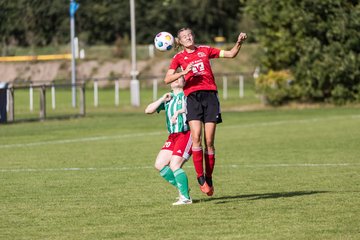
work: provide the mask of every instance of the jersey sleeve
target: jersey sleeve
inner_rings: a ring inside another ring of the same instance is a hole
[[[210,47],[209,50],[208,54],[209,58],[219,58],[221,50],[217,48]]]
[[[176,55],[172,60],[170,64],[169,69],[171,69],[176,70],[180,65],[177,58],[176,59]]]
[[[165,103],[161,103],[159,107],[158,107],[156,111],[157,111],[158,114],[161,110],[165,110]]]

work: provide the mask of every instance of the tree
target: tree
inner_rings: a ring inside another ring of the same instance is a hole
[[[198,42],[211,42],[216,35],[222,34],[231,42],[236,39],[238,22],[240,22],[242,4],[237,0],[136,0],[136,16],[137,42],[141,44],[151,43],[156,33],[162,31],[169,31],[175,35],[177,30],[186,26],[191,27],[196,34]],[[33,45],[38,46],[43,46],[54,43],[64,44],[69,42],[69,1],[59,0],[48,1],[36,0],[29,1],[23,0],[2,0],[0,4],[1,9],[0,16],[0,33],[7,44],[14,40],[21,46]],[[130,32],[130,8],[128,0],[76,0],[81,5],[76,14],[76,31],[79,36],[80,40],[88,44],[95,44],[99,43],[112,44],[119,38],[127,37]]]
[[[294,0],[283,0],[275,1],[267,0],[261,1],[247,0],[247,10],[257,22],[257,28],[254,32],[259,42],[264,47],[264,56],[261,62],[266,70],[276,70],[289,69],[294,73],[295,81],[303,88],[302,99],[320,101],[331,101],[337,103],[344,103],[348,101],[360,100],[360,28],[360,6],[357,0],[326,0],[320,1],[304,0],[300,1]]]

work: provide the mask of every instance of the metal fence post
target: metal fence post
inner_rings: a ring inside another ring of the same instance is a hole
[[[239,78],[239,97],[242,98],[244,97],[244,79],[243,75],[240,75]]]
[[[94,106],[97,107],[98,105],[98,82],[96,78],[94,81]]]
[[[223,98],[225,101],[228,97],[228,93],[227,89],[228,91],[227,82],[227,77],[225,74],[223,77]]]
[[[29,91],[29,108],[31,112],[32,112],[34,108],[33,107],[33,88],[32,84],[30,84]]]
[[[115,83],[115,106],[119,106],[119,80],[116,80]]]
[[[154,79],[153,82],[153,101],[156,101],[157,99],[158,86],[158,82],[157,79]]]
[[[52,109],[55,110],[56,106],[56,96],[55,89],[55,85],[56,84],[52,83],[51,90],[52,104]]]
[[[153,44],[149,44],[148,46],[149,52],[149,56],[150,58],[154,58],[154,54],[155,56],[154,52],[155,54],[154,49],[154,45]]]
[[[14,88],[12,87],[7,89],[8,99],[8,109],[7,122],[14,122]]]

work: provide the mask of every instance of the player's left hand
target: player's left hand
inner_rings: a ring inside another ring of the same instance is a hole
[[[242,32],[241,32],[238,37],[238,38],[237,42],[241,44],[242,43],[247,39],[247,34]]]
[[[171,119],[171,123],[174,124],[176,123],[177,118],[177,114],[175,114]]]
[[[172,97],[171,94],[172,93],[167,93],[163,95],[163,102],[165,102],[170,101]]]

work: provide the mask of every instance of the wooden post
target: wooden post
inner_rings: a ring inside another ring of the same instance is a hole
[[[39,117],[40,115],[40,120],[45,120],[46,116],[46,86],[44,85],[42,85],[40,89],[40,112]]]
[[[85,105],[85,83],[82,83],[81,87],[80,85],[80,114],[81,116],[85,116],[86,112]]]

